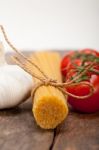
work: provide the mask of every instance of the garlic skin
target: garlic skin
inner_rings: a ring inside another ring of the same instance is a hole
[[[1,41],[0,44],[0,66],[8,64],[7,63],[5,59],[4,48],[4,47]]]
[[[5,59],[4,48],[2,43],[0,41],[0,109],[11,108],[16,106],[23,102],[29,97],[31,93],[31,89],[33,88],[33,80],[32,76],[31,76],[26,72],[18,66],[16,65],[8,65]]]
[[[30,93],[33,86],[33,81],[32,77],[18,66],[16,65],[4,65],[6,66],[1,66],[0,69],[0,109],[9,108],[16,106],[21,103],[27,98],[30,96]]]

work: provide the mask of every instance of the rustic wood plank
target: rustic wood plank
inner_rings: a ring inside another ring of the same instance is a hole
[[[99,113],[93,114],[80,114],[73,112],[71,112],[68,117],[63,124],[58,127],[56,131],[56,135],[54,140],[53,149],[54,150],[99,150]]]
[[[32,107],[31,100],[30,98],[28,102],[26,102],[18,107],[13,109],[5,110],[0,111],[0,150],[33,150],[31,149],[38,150],[49,150],[51,144],[53,140],[53,131],[49,130],[44,130],[37,126],[37,125],[33,117],[33,115],[31,111]]]

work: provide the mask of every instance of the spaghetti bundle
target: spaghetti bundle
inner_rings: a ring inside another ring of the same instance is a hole
[[[62,92],[58,89],[52,86],[48,85],[42,85],[36,90],[33,99],[33,108],[32,110],[36,121],[39,126],[45,129],[53,129],[65,119],[68,113],[68,109],[66,101],[67,96],[65,97]],[[62,82],[62,79],[60,71],[60,55],[56,52],[38,52],[30,56],[30,60],[40,67],[43,72],[50,78],[56,80],[60,82]],[[39,76],[42,77],[42,75],[34,66],[27,62],[26,67],[30,70]],[[36,84],[40,81],[35,78],[34,79],[34,80]]]
[[[37,90],[32,90],[33,108],[33,113],[37,123],[39,126],[45,129],[53,129],[65,119],[68,113],[68,109],[66,101],[68,92],[63,90],[64,89],[62,88],[68,84],[64,85],[62,82],[61,84],[62,80],[60,70],[60,56],[58,53],[48,52],[41,52],[36,53],[29,58],[31,59],[29,59],[25,56],[10,42],[2,25],[0,25],[1,30],[8,45],[16,52],[18,56],[14,56],[13,59],[16,63],[31,75],[33,76],[35,83],[37,86],[37,88],[32,88]],[[24,59],[23,60],[23,61],[19,59],[21,58],[17,57],[19,56]],[[24,63],[25,60],[25,65]]]

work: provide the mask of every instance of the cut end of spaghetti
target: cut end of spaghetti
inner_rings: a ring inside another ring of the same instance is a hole
[[[63,100],[63,95],[60,94],[60,96],[54,95],[43,95],[43,96],[38,98],[37,100],[35,96],[34,97],[34,105],[33,110],[32,110],[37,123],[41,128],[48,129],[53,129],[57,127],[66,117],[68,113],[68,110],[65,100]],[[57,92],[61,93],[60,91]],[[36,95],[37,97],[37,92]],[[42,88],[41,86],[40,88]]]

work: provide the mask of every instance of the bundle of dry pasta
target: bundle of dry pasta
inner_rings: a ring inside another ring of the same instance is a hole
[[[52,129],[54,128],[63,121],[66,117],[68,113],[68,109],[66,101],[66,98],[61,91],[56,88],[52,86],[47,86],[43,85],[36,90],[33,101],[33,108],[32,110],[37,123],[39,126],[45,129]],[[30,60],[39,66],[44,73],[50,78],[55,79],[60,82],[62,82],[62,79],[60,71],[60,55],[56,52],[38,52],[30,56]],[[27,67],[37,74],[38,75],[42,77],[42,74],[37,70],[38,69],[34,67],[29,63],[27,63]],[[41,82],[34,78],[35,83]]]

